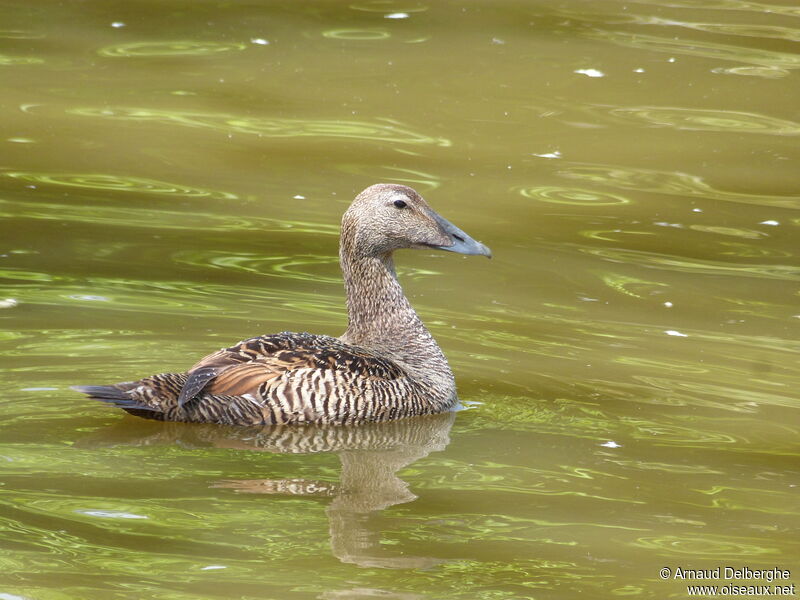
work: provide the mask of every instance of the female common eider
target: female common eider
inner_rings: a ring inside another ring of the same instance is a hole
[[[248,425],[312,423],[341,424],[387,420],[451,410],[457,402],[455,381],[445,356],[408,301],[396,277],[392,252],[402,248],[435,249],[491,257],[490,250],[437,214],[415,190],[402,185],[376,184],[359,193],[343,216],[340,243],[340,261],[345,284],[349,325],[341,337],[286,332],[252,338],[206,356],[185,373],[166,373],[108,386],[78,386],[74,389],[121,408],[134,415],[158,420]]]

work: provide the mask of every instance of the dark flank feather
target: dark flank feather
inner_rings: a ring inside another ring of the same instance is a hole
[[[178,406],[181,407],[187,402],[195,398],[211,380],[215,378],[219,373],[218,369],[214,367],[200,367],[189,372],[186,382],[181,390],[178,399]]]
[[[249,425],[310,423],[346,423],[382,421],[449,410],[457,403],[454,378],[444,355],[407,300],[397,280],[392,257],[393,250],[404,248],[432,248],[490,256],[489,250],[435,213],[413,189],[401,185],[377,184],[359,194],[343,217],[340,256],[346,290],[349,324],[347,331],[340,337],[287,332],[251,338],[206,356],[185,373],[167,373],[109,386],[75,386],[76,390],[141,417],[159,420]]]

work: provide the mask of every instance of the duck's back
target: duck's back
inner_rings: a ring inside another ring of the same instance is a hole
[[[442,408],[429,404],[425,390],[410,378],[395,361],[372,350],[348,344],[329,336],[284,332],[249,339],[206,356],[186,373],[166,373],[112,386],[88,386],[80,389],[95,398],[108,402],[139,416],[168,421],[205,422],[246,425],[292,423],[349,423],[363,421],[383,421],[416,414],[439,412]]]

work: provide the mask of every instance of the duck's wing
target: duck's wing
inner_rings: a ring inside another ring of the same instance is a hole
[[[346,344],[335,338],[317,335],[292,333],[281,333],[252,338],[206,356],[189,370],[186,381],[178,397],[178,406],[182,407],[202,393],[217,396],[243,396],[250,395],[257,398],[265,398],[269,388],[298,377],[288,377],[291,372],[302,371],[311,377],[311,372],[319,372],[318,376],[329,375],[326,379],[334,380],[330,376],[335,371],[358,378],[391,380],[403,377],[405,373],[395,363],[366,349]]]
[[[359,421],[379,421],[435,411],[397,363],[367,349],[347,344],[335,338],[310,334],[283,333],[248,339],[205,357],[186,373],[168,373],[150,376],[138,381],[106,386],[84,386],[75,388],[92,397],[119,407],[135,415],[159,420],[247,425],[302,423],[345,423]]]

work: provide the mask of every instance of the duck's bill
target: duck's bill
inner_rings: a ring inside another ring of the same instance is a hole
[[[475,240],[460,229],[439,215],[436,215],[436,220],[450,239],[452,243],[433,247],[437,249],[469,255],[482,255],[491,258],[492,256],[491,250],[483,244]]]

